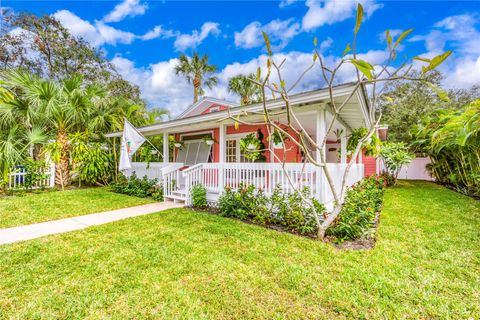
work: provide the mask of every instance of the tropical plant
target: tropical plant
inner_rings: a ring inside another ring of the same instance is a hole
[[[480,86],[474,86],[468,89],[453,89],[448,91],[448,100],[446,95],[441,99],[437,93],[424,81],[407,81],[403,79],[399,79],[387,84],[383,91],[383,97],[387,97],[394,102],[388,104],[382,111],[382,122],[388,124],[388,140],[394,142],[404,142],[408,144],[412,142],[412,137],[410,132],[418,123],[421,118],[439,109],[454,110],[458,110],[467,103],[480,98]],[[439,71],[435,70],[424,78],[438,87],[444,78]],[[409,76],[412,78],[419,78],[423,75],[418,71],[412,71]]]
[[[193,101],[195,104],[198,100],[199,96],[203,95],[205,86],[211,89],[216,85],[218,81],[217,77],[211,75],[216,72],[217,68],[215,65],[210,65],[208,59],[208,55],[199,56],[198,53],[194,52],[192,58],[185,55],[180,55],[178,64],[175,67],[175,71],[177,75],[182,74],[186,79],[189,84],[193,84]]]
[[[240,148],[246,159],[250,160],[254,162],[264,160],[265,156],[263,154],[265,151],[265,147],[261,139],[257,137],[255,133],[251,133],[240,139]]]
[[[416,126],[412,131],[414,139],[412,147],[416,152],[420,152],[428,155],[432,161],[431,165],[428,167],[432,174],[439,182],[453,186],[458,190],[465,193],[480,195],[480,98],[466,105],[460,110],[456,111],[452,110],[438,110],[423,118],[421,123]]]
[[[398,175],[402,167],[408,164],[413,160],[414,156],[409,150],[409,149],[404,143],[400,143],[388,142],[381,147],[380,152],[380,156],[384,163],[386,168],[389,175],[393,177],[393,185],[395,185],[397,181]]]
[[[96,133],[88,136],[88,143],[101,143],[102,149],[107,142],[101,134],[122,129],[124,117],[136,125],[145,125],[156,119],[164,111],[156,110],[151,114],[144,106],[124,97],[115,97],[103,87],[86,83],[80,75],[75,75],[61,81],[47,80],[43,79],[24,71],[10,69],[1,73],[0,92],[0,133],[3,138],[0,144],[0,166],[4,177],[16,165],[22,164],[27,156],[36,159],[47,157],[56,162],[56,183],[64,187],[70,183],[72,170],[76,167],[72,156],[72,146],[69,140],[69,134],[87,131]],[[116,162],[117,148],[116,139],[111,140],[114,160]],[[52,140],[47,147],[45,142]]]
[[[364,151],[365,149],[365,155],[370,156],[378,156],[382,143],[377,134],[373,134],[371,137],[364,141],[361,146]],[[361,140],[368,135],[369,131],[367,128],[362,127],[355,130],[351,133],[347,142],[347,154],[350,155],[354,152],[356,147],[360,140]]]
[[[73,173],[76,174],[79,185],[83,182],[91,185],[95,184],[100,185],[106,185],[111,181],[114,163],[108,147],[105,143],[95,142],[89,141],[89,136],[88,132],[80,132],[69,135],[69,139],[72,145],[71,154],[71,158],[74,165],[73,168]]]
[[[230,92],[234,93],[239,95],[241,99],[241,105],[247,105],[251,103],[261,102],[261,93],[260,86],[256,84],[253,80],[257,80],[255,74],[252,73],[247,75],[240,74],[229,79],[228,84],[228,88]]]

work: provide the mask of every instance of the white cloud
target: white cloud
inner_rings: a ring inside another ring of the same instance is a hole
[[[139,0],[124,0],[123,2],[115,6],[114,9],[103,18],[103,22],[117,22],[122,20],[127,17],[133,17],[139,15],[143,15],[148,7],[146,4],[142,4]]]
[[[342,0],[344,1],[328,0],[324,1],[314,0],[307,0],[306,3],[308,10],[302,21],[302,26],[304,30],[309,31],[325,25],[329,25],[346,20],[347,19],[353,17],[357,7],[357,1],[350,1]],[[373,0],[364,0],[359,1],[363,6],[366,18],[368,18],[377,10],[384,6],[377,3]]]
[[[321,42],[319,48],[321,52],[324,51],[332,46],[333,42],[333,39],[330,37],[328,37],[328,38]]]
[[[419,56],[430,58],[442,53],[447,49],[452,49],[453,53],[438,69],[445,75],[443,86],[450,88],[466,88],[471,86],[480,84],[480,30],[476,27],[480,21],[476,15],[465,14],[463,15],[449,16],[440,21],[435,24],[430,32],[425,35],[420,35],[412,37],[409,41],[423,41],[427,51]],[[417,63],[415,65],[419,66],[421,64]]]
[[[103,22],[97,21],[93,24],[87,21],[82,19],[73,13],[67,10],[60,10],[52,15],[58,20],[74,35],[83,38],[91,44],[96,47],[106,44],[115,45],[118,43],[129,44],[135,39],[135,35],[132,33],[119,30],[105,24]]]
[[[205,38],[207,38],[210,34],[217,35],[220,33],[219,24],[214,22],[205,22],[202,26],[200,32],[197,30],[193,30],[191,34],[179,34],[176,39],[174,43],[175,49],[179,51],[183,51],[189,48],[194,48],[201,44]]]
[[[120,74],[126,79],[136,84],[141,88],[142,96],[151,106],[165,108],[171,111],[172,115],[177,115],[193,102],[193,87],[181,76],[177,76],[175,72],[175,65],[179,62],[176,58],[152,64],[145,68],[137,67],[132,61],[122,57],[116,57],[112,61]],[[219,78],[218,85],[212,89],[205,88],[205,95],[238,102],[239,97],[228,91],[228,82],[230,78],[239,74],[255,73],[258,67],[262,68],[262,74],[266,75],[266,64],[268,57],[265,53],[244,63],[235,62],[227,65],[215,75]],[[273,61],[280,62],[285,60],[282,70],[282,76],[285,80],[288,87],[293,84],[302,73],[311,65],[313,57],[312,53],[294,51],[286,53],[273,53]],[[293,93],[317,89],[325,86],[319,65],[317,63],[312,70],[308,72],[301,82],[292,92]],[[365,59],[373,64],[381,63],[387,58],[388,52],[379,50],[372,50],[357,56],[361,59]],[[348,64],[340,68],[335,83],[341,83],[355,80],[355,70],[353,66]],[[331,67],[339,61],[339,57],[329,55],[324,57],[325,64]],[[275,72],[270,79],[274,82],[278,82]]]
[[[165,108],[171,111],[172,115],[176,115],[193,102],[193,89],[183,78],[175,74],[175,65],[179,62],[176,58],[150,65],[145,68],[141,68],[135,67],[134,62],[122,57],[115,57],[112,62],[120,74],[126,79],[139,86],[141,90],[142,96],[152,107],[158,107]]]
[[[235,46],[243,48],[252,48],[264,45],[264,40],[262,35],[262,31],[266,32],[272,45],[272,49],[277,50],[284,48],[292,38],[298,34],[300,30],[300,24],[296,22],[292,19],[282,20],[279,19],[273,20],[267,24],[263,25],[259,22],[255,21],[249,24],[240,32],[235,32],[234,36],[235,40]]]
[[[299,0],[281,0],[279,6],[281,8],[283,8],[291,5],[298,1]]]
[[[101,38],[105,43],[114,45],[118,43],[129,44],[134,40],[135,36],[133,33],[119,30],[105,24],[97,21],[95,25]]]
[[[147,32],[143,35],[138,37],[143,40],[151,40],[156,38],[160,38],[164,39],[173,37],[177,34],[173,30],[165,29],[161,25],[157,25],[159,26],[156,26],[151,30]]]

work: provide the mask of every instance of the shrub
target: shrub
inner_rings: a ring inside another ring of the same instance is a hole
[[[90,185],[107,185],[111,180],[112,173],[114,169],[114,162],[113,157],[108,150],[108,146],[101,143],[89,141],[90,137],[87,132],[70,135],[72,146],[71,156],[74,163],[74,173],[76,174],[79,184],[83,182]]]
[[[390,142],[382,146],[380,151],[380,155],[383,160],[388,171],[387,173],[392,177],[387,180],[387,185],[395,185],[397,180],[398,175],[402,167],[410,163],[414,157],[409,151],[407,146],[402,143],[394,143]]]
[[[344,205],[334,225],[327,230],[327,234],[335,236],[339,242],[346,240],[354,240],[366,234],[373,226],[376,212],[380,211],[383,198],[384,186],[384,182],[383,178],[376,176],[371,176],[360,181],[349,189],[347,193]]]
[[[193,207],[200,208],[205,208],[207,205],[207,192],[206,188],[201,185],[196,185],[191,188],[192,203]]]
[[[219,199],[219,207],[222,215],[245,220],[248,219],[260,224],[280,225],[289,231],[303,234],[316,232],[317,227],[315,221],[314,212],[313,208],[303,200],[304,197],[308,199],[309,191],[306,187],[301,194],[297,193],[283,193],[280,186],[276,186],[272,194],[269,198],[261,189],[257,189],[251,185],[247,186],[241,185],[237,191],[228,187]],[[324,206],[314,199],[310,199],[318,213],[323,213],[325,209]]]
[[[24,167],[26,171],[24,183],[24,187],[26,191],[31,191],[35,187],[37,183],[46,179],[50,176],[46,173],[48,172],[48,167],[45,161],[39,160],[34,160],[30,158],[26,160]]]
[[[111,189],[115,192],[143,198],[147,197],[151,197],[159,201],[163,201],[163,192],[162,188],[157,185],[157,179],[150,179],[146,176],[140,179],[136,177],[135,172],[128,179],[123,175],[119,177],[118,181],[111,184]]]

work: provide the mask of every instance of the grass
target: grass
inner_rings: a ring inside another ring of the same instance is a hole
[[[92,213],[117,209],[150,203],[152,200],[133,197],[128,196],[111,192],[106,188],[90,188],[86,189],[77,189],[64,191],[46,192],[35,194],[27,194],[23,196],[13,196],[0,198],[0,229],[5,228],[52,220]]]
[[[217,216],[180,209],[125,220],[76,232],[0,247],[0,318],[88,318],[160,318],[221,319],[240,318],[289,319],[374,318],[477,318],[480,313],[480,258],[479,254],[480,206],[479,202],[434,184],[425,182],[402,182],[399,187],[387,189],[376,248],[369,251],[339,251],[330,245]]]

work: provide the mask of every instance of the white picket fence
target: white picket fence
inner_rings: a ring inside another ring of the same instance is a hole
[[[9,176],[8,183],[8,189],[14,190],[23,189],[26,187],[26,175],[28,174],[25,168],[20,167],[12,171]],[[29,188],[34,189],[51,188],[55,186],[55,164],[52,162],[47,170],[43,172],[45,175],[45,179],[38,181],[32,186]]]

